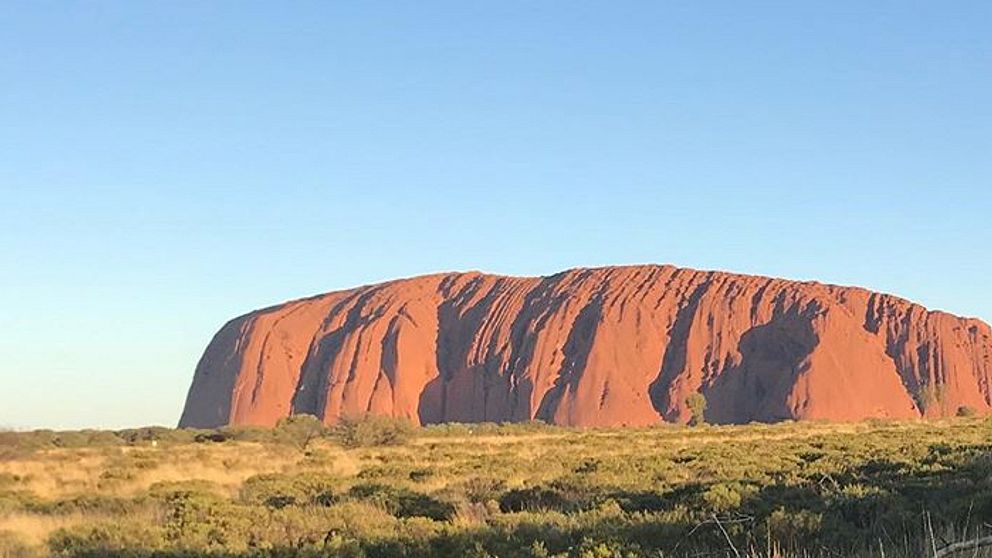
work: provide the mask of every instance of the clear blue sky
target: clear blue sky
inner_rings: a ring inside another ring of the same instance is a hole
[[[606,2],[503,0],[488,2],[1,2],[0,17],[0,426],[107,427],[176,422],[196,361],[215,330],[234,315],[290,298],[425,272],[475,269],[508,274],[545,274],[576,266],[654,262],[867,286],[952,312],[992,319],[992,223],[992,2]]]

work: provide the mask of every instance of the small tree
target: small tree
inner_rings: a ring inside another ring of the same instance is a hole
[[[976,416],[977,412],[974,408],[970,406],[963,405],[958,407],[956,414],[959,417],[972,417]]]
[[[705,411],[707,407],[707,403],[704,395],[697,392],[689,395],[686,399],[686,404],[691,413],[688,425],[692,426],[697,426],[705,424]]]
[[[322,423],[317,417],[307,414],[301,414],[283,418],[276,424],[276,430],[279,438],[284,440],[298,447],[301,451],[305,451],[306,449],[313,440],[322,437],[327,431]]]

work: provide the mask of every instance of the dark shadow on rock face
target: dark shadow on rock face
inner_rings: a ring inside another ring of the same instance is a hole
[[[342,300],[329,312],[324,324],[325,326],[341,312],[351,302],[356,301],[349,311],[342,326],[312,341],[306,358],[303,363],[292,401],[293,414],[310,414],[325,420],[324,409],[331,380],[330,371],[336,360],[340,357],[344,341],[349,332],[368,324],[374,317],[364,316],[363,313],[370,299],[375,293],[375,288],[361,290]]]
[[[570,391],[574,391],[582,374],[586,369],[588,360],[603,311],[603,296],[597,295],[578,313],[563,347],[563,360],[562,367],[552,388],[547,391],[539,405],[536,415],[537,419],[550,423],[554,422],[554,417],[564,395]]]
[[[708,402],[706,421],[718,424],[741,424],[754,421],[771,422],[795,418],[793,409],[789,408],[787,400],[797,378],[804,371],[805,361],[820,341],[812,327],[813,313],[794,308],[776,316],[768,323],[752,328],[744,333],[739,341],[740,362],[723,370],[711,385],[704,387],[703,392]]]
[[[198,363],[194,376],[194,381],[189,389],[185,406],[179,422],[179,427],[213,428],[225,425],[230,421],[231,405],[235,384],[244,359],[244,354],[247,344],[244,340],[250,337],[256,319],[254,314],[249,314],[230,321],[215,335]]]
[[[669,340],[662,361],[658,376],[649,386],[649,394],[653,407],[666,421],[675,422],[678,418],[674,411],[678,408],[678,402],[671,401],[670,389],[675,379],[682,374],[686,363],[688,351],[688,338],[691,327],[696,317],[700,301],[709,289],[712,283],[710,279],[706,279],[695,287],[693,291],[689,296],[686,303],[678,312],[669,333]]]
[[[500,297],[502,289],[510,287],[508,283],[498,282],[473,305],[466,307],[478,292],[481,283],[471,282],[457,292],[442,292],[446,300],[438,307],[438,335],[436,357],[439,375],[425,386],[420,395],[418,414],[423,425],[451,421],[463,422],[502,421],[525,421],[531,419],[530,398],[533,387],[530,380],[521,377],[531,362],[538,333],[550,317],[560,310],[568,298],[554,292],[565,275],[546,277],[525,295],[521,310],[511,323],[508,353],[503,354],[498,347],[488,347],[487,360],[481,363],[471,362],[469,353],[486,320],[493,317],[493,305]]]
[[[450,292],[451,286],[446,283],[440,286],[445,299],[438,307],[437,316],[438,325],[436,355],[437,376],[424,387],[420,395],[418,414],[422,424],[433,424],[447,421],[468,422],[480,422],[486,420],[487,411],[483,405],[476,409],[473,404],[476,388],[475,382],[481,375],[475,366],[468,366],[469,352],[483,320],[487,316],[498,293],[498,288],[494,287],[472,306],[466,308],[467,303],[475,297],[482,285],[482,279],[474,279],[455,292]],[[458,395],[455,401],[448,394],[452,392]]]

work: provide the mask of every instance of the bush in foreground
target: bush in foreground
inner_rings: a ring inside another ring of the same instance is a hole
[[[405,444],[412,436],[415,430],[412,424],[407,419],[370,415],[366,415],[358,418],[350,417],[342,418],[336,430],[337,436],[341,444],[348,448],[363,447],[393,446]]]

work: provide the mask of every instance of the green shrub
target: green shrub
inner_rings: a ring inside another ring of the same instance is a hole
[[[124,443],[118,432],[95,430],[80,430],[78,431],[65,431],[56,433],[52,440],[52,445],[59,448],[110,447],[118,446]]]
[[[546,487],[529,487],[512,489],[501,496],[499,502],[500,510],[505,513],[529,511],[538,512],[552,510],[561,510],[566,507],[566,500],[560,492]]]
[[[139,520],[120,519],[113,521],[100,521],[57,530],[48,538],[48,546],[53,555],[71,557],[94,557],[122,555],[138,556],[147,555],[148,551],[165,547],[167,539],[161,528]]]
[[[504,480],[488,477],[472,477],[462,482],[454,487],[458,493],[464,494],[468,501],[472,503],[485,503],[491,501],[498,500],[503,492],[506,484]]]
[[[147,494],[150,498],[163,501],[171,495],[181,492],[188,493],[196,493],[205,495],[218,496],[223,495],[223,489],[215,483],[210,481],[199,479],[179,481],[162,481],[152,484],[148,489]]]
[[[554,481],[546,485],[512,489],[503,494],[499,500],[499,506],[502,512],[514,512],[529,511],[533,512],[548,511],[556,511],[564,513],[570,513],[593,507],[603,497],[590,492],[589,488],[565,478]]]
[[[229,433],[224,431],[216,430],[214,431],[210,431],[200,432],[194,435],[194,442],[199,443],[222,443],[233,439],[233,436]]]
[[[359,418],[342,418],[336,429],[337,436],[341,444],[350,448],[400,445],[406,443],[415,430],[407,419],[370,415],[366,415]]]
[[[327,431],[321,421],[317,417],[307,414],[301,414],[287,417],[282,419],[278,422],[274,431],[277,440],[285,442],[295,446],[302,451],[306,450],[311,442],[324,436]]]
[[[226,439],[241,442],[249,442],[267,444],[275,442],[278,438],[276,429],[257,426],[245,425],[237,426],[226,426],[218,430]]]
[[[240,493],[240,501],[251,504],[258,504],[273,508],[281,508],[293,505],[306,505],[311,504],[327,506],[338,500],[335,491],[340,482],[335,477],[324,474],[311,473],[294,475],[276,474],[257,475],[249,478],[243,483]]]
[[[121,430],[115,433],[120,442],[130,445],[141,445],[176,444],[189,443],[195,439],[196,431],[185,429],[173,429],[157,426],[150,427],[145,427]]]
[[[247,506],[239,506],[213,495],[193,492],[174,492],[165,498],[165,520],[161,528],[161,534],[173,547],[195,549],[241,550],[247,547],[252,525],[265,515]]]
[[[710,486],[702,495],[702,500],[709,509],[715,512],[721,513],[731,511],[739,508],[746,497],[754,493],[754,490],[738,483],[721,483]]]
[[[815,537],[821,529],[823,519],[821,514],[802,509],[789,512],[780,507],[769,515],[766,521],[767,531],[773,539],[794,546],[802,541]]]
[[[697,392],[689,395],[686,399],[686,404],[690,411],[689,426],[697,426],[705,424],[705,413],[707,406],[707,402],[704,395]]]
[[[959,406],[956,412],[956,416],[961,417],[973,417],[977,415],[977,411],[973,407],[969,406],[961,405],[963,406]]]
[[[93,515],[110,515],[125,516],[133,513],[142,506],[137,500],[96,493],[98,494],[83,494],[68,498],[51,501],[36,500],[25,507],[29,510],[38,513],[54,515],[86,514]]]
[[[13,489],[0,490],[0,515],[11,512],[23,510],[42,505],[42,503],[33,492],[27,490]]]
[[[381,507],[394,516],[399,518],[422,517],[440,521],[447,521],[453,516],[455,509],[453,505],[424,494],[381,484],[368,483],[356,485],[349,490],[348,496],[355,500]]]

